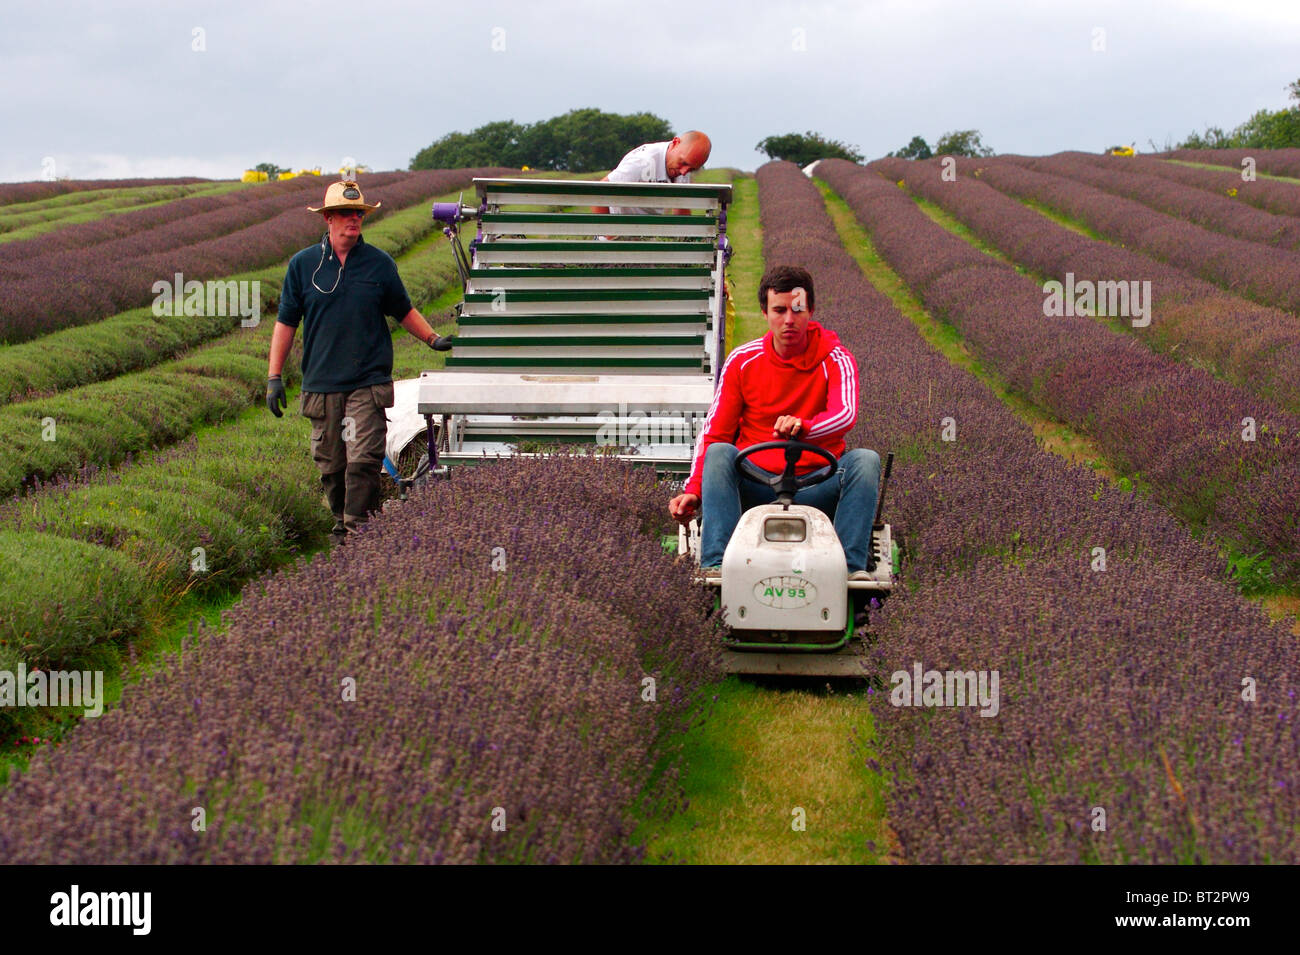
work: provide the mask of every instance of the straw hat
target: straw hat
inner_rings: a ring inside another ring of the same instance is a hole
[[[327,189],[323,206],[318,208],[308,207],[308,212],[321,213],[346,209],[361,209],[368,212],[379,208],[383,203],[377,202],[373,205],[367,204],[357,182],[349,180],[340,181],[332,184]]]

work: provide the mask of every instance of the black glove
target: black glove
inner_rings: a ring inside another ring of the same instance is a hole
[[[282,417],[282,409],[287,407],[287,399],[285,389],[280,376],[273,376],[268,379],[266,398],[268,408],[275,417]]]
[[[436,351],[447,351],[451,350],[453,346],[452,337],[442,336],[435,333],[427,342],[430,348]]]

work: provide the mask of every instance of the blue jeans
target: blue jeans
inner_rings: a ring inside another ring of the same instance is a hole
[[[801,490],[795,495],[795,503],[816,507],[832,518],[835,531],[845,551],[848,570],[852,572],[866,567],[881,470],[879,454],[869,449],[853,449],[840,458],[837,472],[821,483]],[[727,545],[744,509],[776,502],[776,493],[770,488],[739,475],[734,464],[738,451],[734,445],[718,442],[709,446],[705,458],[702,481],[701,567],[720,566]]]

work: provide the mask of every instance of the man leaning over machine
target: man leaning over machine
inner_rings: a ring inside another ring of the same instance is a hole
[[[838,473],[822,483],[798,491],[795,503],[813,506],[830,516],[846,557],[850,580],[868,578],[866,568],[881,467],[878,453],[864,448],[845,452],[844,435],[855,425],[858,407],[857,364],[832,331],[813,321],[814,291],[811,275],[800,267],[777,266],[764,273],[759,286],[759,301],[770,331],[764,336],[734,349],[723,366],[721,378],[696,447],[684,491],[669,502],[670,516],[684,524],[702,511],[700,567],[703,576],[719,576],[724,552],[743,510],[777,500],[774,490],[737,474],[734,462],[740,449],[769,440],[797,439],[821,446],[839,458]],[[751,460],[758,467],[776,476],[784,469],[783,453],[777,449],[755,453]],[[801,474],[816,470],[823,462],[806,452],[795,470]]]
[[[691,183],[691,172],[703,168],[711,153],[711,140],[703,132],[691,130],[668,141],[644,144],[628,152],[616,166],[601,181],[639,183]],[[659,209],[616,207],[594,207],[593,212],[600,214],[648,214],[663,211]],[[673,210],[678,214],[689,214],[689,210]]]

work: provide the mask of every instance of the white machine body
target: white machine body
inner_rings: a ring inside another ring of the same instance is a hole
[[[829,517],[817,508],[795,504],[787,509],[776,503],[752,508],[743,512],[724,554],[721,577],[721,600],[727,624],[734,629],[785,631],[844,631],[848,612],[847,564],[845,554]]]

